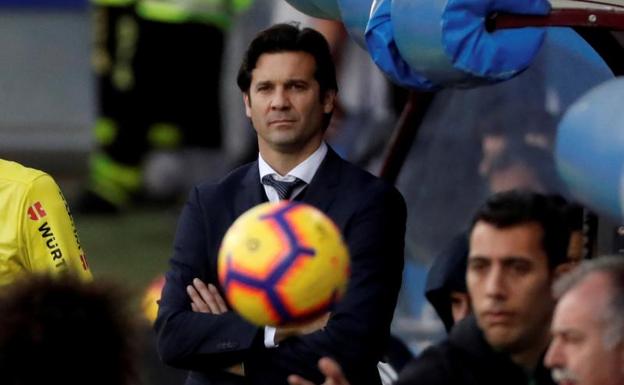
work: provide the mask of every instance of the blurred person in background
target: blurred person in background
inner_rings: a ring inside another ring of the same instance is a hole
[[[209,176],[220,177],[219,170],[224,163],[221,151],[222,136],[219,88],[225,33],[229,28],[235,15],[248,7],[252,0],[94,0],[93,20],[94,36],[92,63],[98,85],[98,116],[94,129],[96,148],[91,156],[87,189],[79,199],[78,210],[84,213],[117,213],[141,199],[170,200],[201,178]]]
[[[554,142],[555,120],[551,115],[542,109],[533,107],[527,110],[516,107],[509,108],[503,104],[496,106],[494,112],[486,114],[481,118],[476,127],[476,132],[481,142],[481,158],[478,168],[478,172],[485,180],[490,194],[514,189],[526,189],[542,193],[565,193],[564,188],[555,167],[552,151]]]
[[[488,189],[492,193],[500,192],[515,189],[526,189],[542,193],[555,192],[560,193],[565,192],[564,187],[556,170],[553,156],[550,150],[522,144],[520,145],[511,146],[493,158],[488,170],[485,175]]]
[[[490,113],[483,115],[476,125],[476,135],[480,138],[482,158],[479,164],[479,174],[484,177],[488,175],[494,161],[504,153],[517,146],[527,146],[550,151],[554,145],[555,121],[551,115],[542,109],[534,107],[525,109],[500,102]]]
[[[8,285],[23,275],[34,273],[46,273],[55,276],[73,275],[87,281],[91,280],[92,276],[68,206],[62,193],[52,177],[42,171],[22,166],[18,163],[0,159],[0,286]]]
[[[386,146],[393,132],[397,116],[391,104],[393,97],[392,91],[393,85],[381,72],[371,59],[367,52],[355,43],[349,36],[343,23],[334,20],[314,19],[311,26],[324,35],[330,45],[336,65],[341,92],[337,99],[336,111],[332,116],[332,121],[326,133],[325,139],[344,158],[373,172],[377,170]]]
[[[434,259],[431,267],[428,272],[425,290],[425,296],[433,307],[444,324],[446,331],[449,332],[455,323],[459,322],[471,313],[470,299],[468,293],[466,285],[466,267],[469,248],[467,235],[464,232],[452,239],[451,243]]]

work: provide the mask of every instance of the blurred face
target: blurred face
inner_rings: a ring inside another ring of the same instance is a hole
[[[260,56],[253,71],[249,93],[244,95],[247,116],[251,119],[258,136],[260,153],[312,153],[320,144],[323,137],[323,115],[332,111],[334,107],[335,91],[328,91],[321,100],[319,86],[314,76],[316,65],[314,57],[306,52],[296,51],[292,52],[267,53]]]
[[[541,243],[543,232],[539,223],[528,223],[501,229],[483,221],[478,221],[471,232],[467,276],[467,286],[476,318],[489,344],[496,349],[519,354],[534,350],[542,353],[548,340],[548,330],[554,302],[550,294],[550,285],[551,279],[546,256]]]
[[[479,165],[479,174],[484,177],[488,175],[491,169],[493,163],[495,159],[501,155],[507,146],[507,139],[501,134],[486,134],[482,139],[482,157],[481,161]]]
[[[451,295],[451,307],[452,315],[454,323],[457,323],[470,314],[471,309],[470,306],[470,300],[468,294],[463,292],[456,291],[452,291],[450,297]]]
[[[537,178],[535,172],[523,163],[514,163],[502,169],[495,170],[490,172],[488,180],[489,188],[492,193],[507,191],[514,189],[530,189],[530,190],[543,192],[545,190]]]
[[[545,365],[553,369],[553,378],[561,385],[619,385],[624,384],[624,347],[622,342],[612,347],[608,347],[605,343],[604,335],[607,325],[604,318],[610,293],[610,284],[606,275],[601,273],[592,273],[562,297],[557,305],[553,319],[552,329],[553,339],[545,358]]]

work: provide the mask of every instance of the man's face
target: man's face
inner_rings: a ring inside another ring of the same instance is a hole
[[[452,316],[454,323],[457,323],[466,317],[471,313],[470,299],[467,293],[458,291],[453,291],[450,293],[451,303],[451,308]]]
[[[608,347],[604,337],[607,326],[604,316],[607,309],[607,304],[610,294],[610,284],[606,275],[602,273],[592,273],[563,296],[557,305],[553,319],[552,328],[553,339],[545,358],[545,365],[553,369],[554,377],[559,384],[570,385],[619,385],[624,384],[624,343],[620,343],[612,347]]]
[[[551,275],[548,267],[547,256],[542,247],[543,230],[539,224],[534,222],[503,228],[498,228],[484,221],[478,221],[471,232],[467,276],[467,284],[475,316],[488,342],[493,348],[514,354],[540,348],[547,343],[549,323],[554,305],[550,292]]]
[[[317,148],[323,138],[323,115],[332,111],[334,106],[335,91],[328,91],[321,100],[319,85],[314,76],[316,65],[314,57],[307,53],[299,51],[291,52],[265,53],[260,56],[253,71],[249,93],[244,95],[246,114],[251,119],[258,136],[260,152],[294,153],[311,152]]]

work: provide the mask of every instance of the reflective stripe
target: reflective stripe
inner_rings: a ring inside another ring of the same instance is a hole
[[[182,136],[179,126],[169,123],[157,123],[150,126],[147,137],[150,144],[155,147],[164,148],[173,148],[179,146],[182,140]]]
[[[125,166],[114,161],[104,154],[99,153],[93,155],[91,159],[91,170],[90,181],[92,190],[110,202],[117,205],[125,205],[129,201],[131,194],[139,190],[141,186],[142,178],[140,167]]]
[[[243,11],[250,7],[253,1],[254,0],[233,0],[234,6],[234,11],[238,13]]]
[[[191,21],[203,22],[215,25],[223,29],[227,28],[231,25],[233,15],[246,9],[251,5],[252,0],[143,0],[138,3],[136,8],[137,12],[141,17],[151,20],[174,23],[179,23]]]
[[[182,23],[188,21],[190,17],[190,13],[171,4],[151,2],[140,2],[136,8],[138,15],[146,19],[157,21],[163,21],[173,23]]]
[[[120,187],[114,184],[109,181],[101,180],[94,180],[91,184],[90,188],[96,195],[112,204],[117,207],[124,207],[129,203],[130,199],[130,195],[124,190]]]
[[[94,132],[95,138],[97,143],[101,145],[108,145],[112,143],[116,137],[118,133],[118,127],[116,123],[113,119],[101,117],[96,120],[94,128]]]

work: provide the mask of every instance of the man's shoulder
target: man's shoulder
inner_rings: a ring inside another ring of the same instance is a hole
[[[478,352],[479,347],[465,345],[466,342],[475,338],[473,325],[469,323],[461,330],[453,330],[450,336],[443,341],[429,347],[420,355],[412,360],[401,373],[397,385],[421,384],[426,385],[444,385],[448,384],[463,385],[485,385],[505,383],[508,378],[492,367],[498,365],[496,360],[490,361],[488,353]]]
[[[484,385],[505,383],[510,385],[528,383],[527,373],[512,361],[510,355],[502,351],[497,351],[490,346],[478,324],[475,316],[471,315],[458,323],[453,327],[448,341],[451,359],[454,361],[453,366],[464,377],[472,378],[471,383],[476,383]]]
[[[206,181],[198,184],[195,188],[200,195],[223,194],[230,195],[239,188],[241,183],[248,177],[250,172],[252,172],[254,165],[257,169],[257,162],[252,162],[240,166],[233,170],[217,182],[211,181]]]
[[[22,204],[29,200],[29,197],[45,197],[48,199],[58,196],[58,186],[52,177],[48,174],[40,170],[27,167],[15,162],[0,159],[0,187],[1,195],[6,198],[3,202],[11,205]]]
[[[24,166],[19,163],[2,159],[0,159],[0,180],[2,180],[6,183],[25,184],[29,184],[43,176],[48,176],[46,173],[40,170],[31,168]]]
[[[491,384],[490,377],[486,368],[496,362],[491,360],[490,350],[487,346],[479,329],[474,316],[470,316],[455,325],[446,339],[428,348],[420,355],[409,363],[401,374],[397,385],[419,384],[428,385],[447,384],[451,383],[456,384]]]
[[[336,155],[340,159],[337,161],[341,164],[342,170],[341,177],[341,181],[345,186],[349,186],[366,195],[377,193],[390,194],[403,197],[402,196],[396,187],[380,177],[373,174],[369,171],[362,168],[344,159],[340,158]]]

